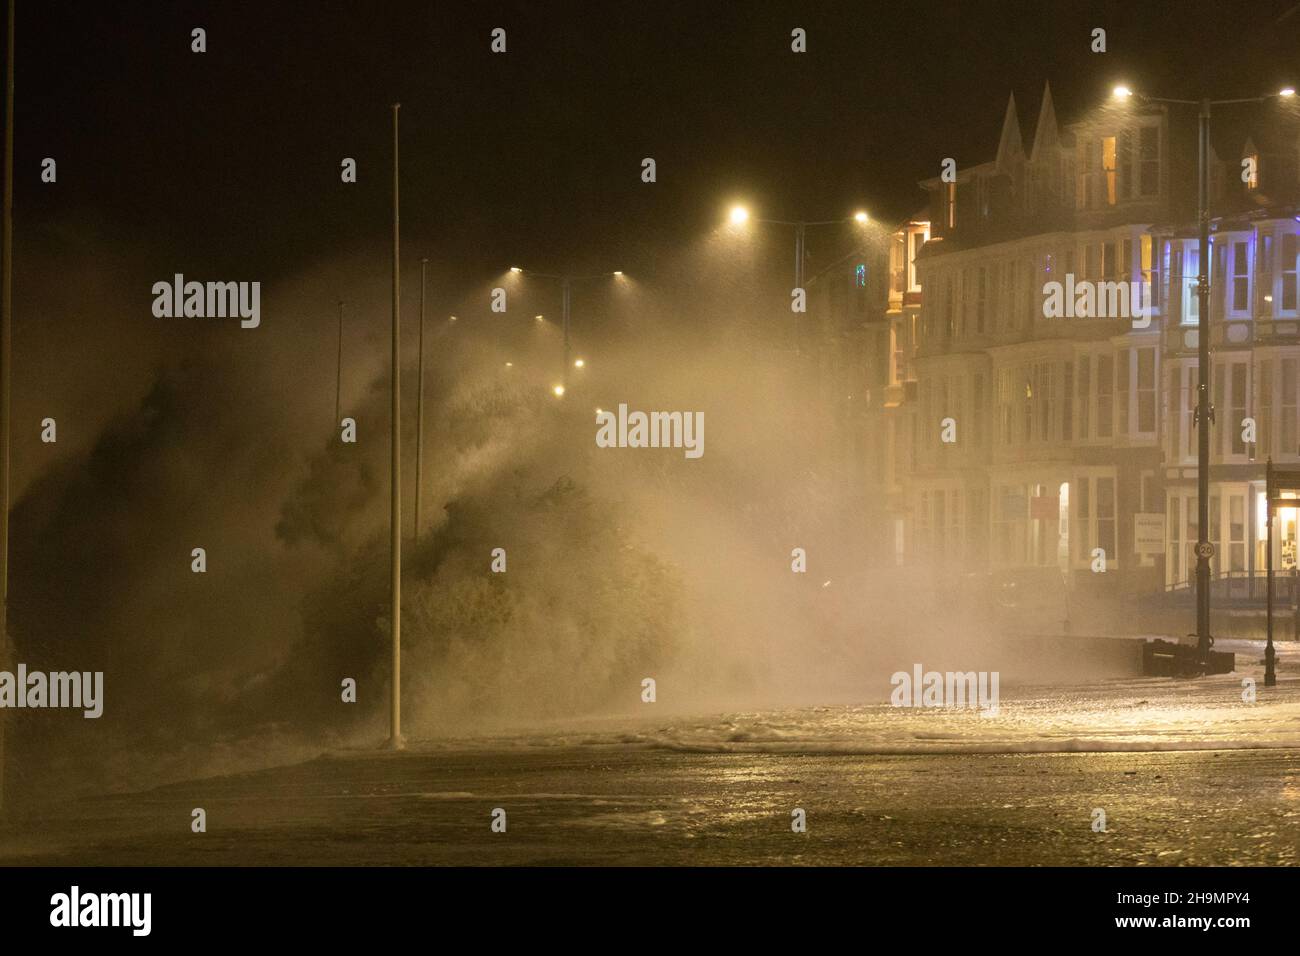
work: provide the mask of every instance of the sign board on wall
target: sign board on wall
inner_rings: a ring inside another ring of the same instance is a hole
[[[1134,535],[1134,550],[1139,555],[1160,555],[1164,552],[1165,515],[1157,513],[1136,513],[1134,517],[1135,526]]]

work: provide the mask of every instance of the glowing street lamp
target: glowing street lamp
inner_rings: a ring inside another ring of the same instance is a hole
[[[585,360],[580,358],[574,361],[574,367],[580,369],[585,367]]]
[[[860,209],[849,218],[820,221],[789,221],[754,217],[754,222],[760,223],[794,227],[795,235],[795,251],[794,288],[805,289],[805,239],[806,229],[811,226],[840,225],[851,222],[861,226],[867,225],[870,217],[866,211]],[[733,225],[738,226],[748,222],[751,218],[748,209],[742,205],[732,206],[729,219]]]
[[[1214,545],[1209,541],[1210,405],[1210,383],[1209,274],[1211,268],[1209,245],[1209,144],[1211,107],[1221,105],[1265,102],[1269,96],[1220,100],[1193,100],[1158,98],[1135,93],[1126,86],[1120,85],[1113,89],[1113,97],[1123,101],[1135,96],[1139,102],[1190,105],[1199,107],[1198,167],[1199,171],[1198,205],[1199,243],[1197,339],[1198,343],[1198,392],[1196,416],[1198,447],[1197,483],[1198,537],[1196,544],[1197,660],[1202,670],[1208,670],[1212,640],[1210,633],[1210,560],[1214,553]],[[1294,95],[1294,88],[1286,87],[1274,95],[1286,98]]]
[[[530,270],[527,274],[531,278],[536,278],[556,281],[561,284],[562,292],[563,363],[562,368],[563,381],[559,387],[563,388],[567,381],[567,375],[570,364],[570,348],[569,331],[571,288],[573,283],[598,279],[625,276],[621,270],[591,275],[577,276],[562,274],[549,274]],[[519,267],[511,267],[510,271],[517,274],[525,271]],[[539,322],[544,321],[544,316],[539,314],[534,317]],[[556,395],[563,395],[562,391]],[[581,364],[576,365],[580,368]]]
[[[554,395],[558,398],[564,395],[566,390],[564,384],[556,384],[552,390]]]

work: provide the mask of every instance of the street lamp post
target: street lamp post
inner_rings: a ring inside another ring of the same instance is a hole
[[[1198,220],[1199,228],[1198,251],[1198,388],[1196,420],[1198,431],[1198,481],[1197,486],[1198,516],[1198,541],[1196,545],[1197,647],[1199,663],[1205,667],[1213,640],[1210,633],[1210,560],[1214,549],[1209,540],[1209,485],[1211,408],[1209,398],[1209,381],[1212,374],[1209,347],[1209,274],[1211,266],[1208,236],[1209,228],[1208,197],[1208,157],[1210,101],[1202,99],[1198,120]]]
[[[424,425],[424,337],[427,267],[428,258],[421,258],[421,285],[418,342],[417,407],[416,475],[415,486],[414,515],[414,542],[418,545],[420,530],[421,496]]]
[[[391,586],[391,676],[390,749],[403,750],[404,743],[401,731],[400,673],[401,551],[400,440],[400,296],[399,155],[399,104],[392,105],[393,139],[393,190],[392,197],[393,219],[392,251],[391,412],[390,538]]]
[[[1142,102],[1193,105],[1198,106],[1198,222],[1199,226],[1197,296],[1198,391],[1195,424],[1198,429],[1197,495],[1198,539],[1196,544],[1197,656],[1202,669],[1207,666],[1213,640],[1210,634],[1210,560],[1215,550],[1209,539],[1209,509],[1210,425],[1214,420],[1210,402],[1209,303],[1210,281],[1208,160],[1211,107],[1219,105],[1266,102],[1268,96],[1220,100],[1191,100],[1159,98],[1141,95]],[[1125,99],[1135,94],[1126,87],[1120,86],[1113,91],[1116,98]],[[1274,95],[1285,97],[1294,96],[1294,90],[1287,88]]]
[[[10,395],[12,364],[12,238],[14,107],[14,14],[15,0],[8,4],[7,35],[3,203],[2,276],[3,291],[0,306],[0,667],[8,667],[7,599],[8,595],[8,548],[10,461],[9,447],[11,410]],[[4,723],[7,715],[0,713],[0,812],[4,805]]]
[[[750,221],[765,224],[792,227],[794,231],[794,289],[805,289],[806,261],[806,232],[809,227],[814,227],[855,223],[865,225],[869,220],[867,213],[862,211],[856,212],[852,217],[832,220],[814,221],[799,220],[793,221],[752,217],[746,207],[738,205],[732,208],[729,215],[732,225],[740,227]],[[798,337],[796,333],[794,345],[798,351]]]
[[[624,276],[624,272],[620,270],[596,274],[580,276],[565,274],[551,274],[526,270],[519,267],[511,267],[510,272],[517,275],[524,275],[559,282],[561,286],[562,305],[563,364],[561,382],[556,391],[557,396],[562,396],[567,388],[568,376],[570,365],[570,337],[571,291],[573,283],[606,278],[620,278]]]

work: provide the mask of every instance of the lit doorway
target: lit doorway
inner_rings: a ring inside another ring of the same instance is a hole
[[[1289,573],[1297,567],[1297,549],[1298,545],[1297,518],[1300,512],[1292,508],[1275,509],[1274,548],[1273,556],[1275,573]],[[1267,513],[1265,492],[1261,491],[1256,494],[1256,570],[1262,573],[1267,566]]]
[[[1063,573],[1068,572],[1070,555],[1069,540],[1069,533],[1070,483],[1066,481],[1059,485],[1059,528],[1057,552],[1058,563]]]

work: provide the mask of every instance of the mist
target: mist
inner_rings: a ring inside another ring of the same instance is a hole
[[[403,293],[403,697],[406,733],[414,740],[516,731],[542,721],[651,718],[640,698],[645,677],[658,685],[654,717],[779,705],[884,701],[890,673],[918,661],[968,667],[987,650],[992,624],[926,571],[861,566],[860,501],[819,394],[819,371],[791,357],[777,316],[729,284],[694,298],[661,296],[650,283],[593,291],[575,304],[574,355],[590,355],[558,399],[562,342],[543,290],[515,287],[506,314],[490,313],[486,286],[449,304],[440,285],[431,284],[425,347],[425,423],[420,537],[414,538],[419,270],[405,270]],[[376,746],[386,736],[389,660],[389,305],[383,258],[339,260],[266,285],[261,328],[241,330],[237,320],[154,319],[157,347],[105,363],[121,324],[149,313],[147,269],[129,287],[103,276],[106,317],[63,374],[78,386],[60,414],[56,446],[20,436],[16,458],[22,494],[13,513],[12,627],[18,658],[33,668],[105,671],[106,711],[95,731],[65,716],[14,719],[14,789],[32,794],[54,781],[73,790],[137,787],[309,757],[331,748]],[[689,460],[680,448],[597,448],[595,411],[625,403],[632,409],[704,413],[704,456]],[[357,443],[343,443],[334,421],[338,289],[346,289],[340,415],[356,420]],[[191,572],[191,549],[206,549],[207,572]],[[357,703],[341,703],[344,679],[357,681]],[[507,572],[490,571],[495,548],[505,549]],[[792,573],[794,549],[804,549],[807,572]],[[43,374],[37,349],[25,374]]]

